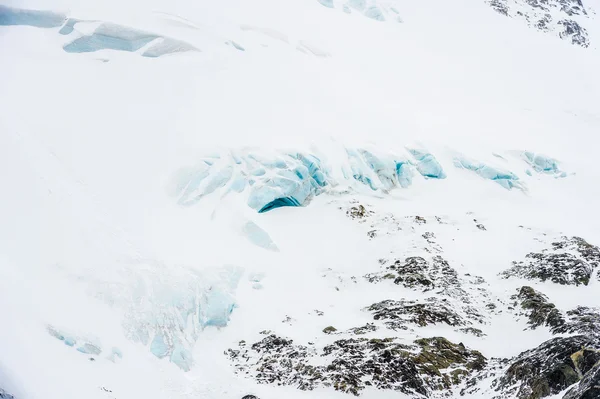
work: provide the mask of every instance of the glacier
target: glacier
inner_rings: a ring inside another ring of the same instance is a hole
[[[0,26],[13,26],[20,25],[31,26],[41,28],[56,28],[62,26],[66,19],[66,15],[50,11],[19,9],[0,5]]]
[[[542,154],[536,153],[538,154],[528,151],[524,151],[522,154],[522,159],[536,172],[550,175],[554,175],[556,177],[566,177],[567,173],[560,169],[558,161],[555,159]]]
[[[409,151],[414,158],[416,159],[417,163],[416,167],[420,174],[426,178],[441,179],[445,179],[446,175],[442,167],[434,156],[430,153],[424,150],[420,149],[409,149]]]
[[[172,194],[180,205],[187,206],[194,205],[203,198],[217,192],[224,196],[233,192],[246,198],[246,204],[260,214],[282,207],[300,207],[308,205],[311,199],[324,193],[334,194],[350,190],[368,195],[388,194],[395,189],[409,189],[418,175],[427,180],[447,179],[445,169],[433,153],[427,150],[408,147],[396,153],[358,147],[342,147],[344,154],[334,160],[307,152],[278,151],[267,153],[243,149],[210,154],[202,157],[195,166],[181,168],[172,177]],[[453,155],[452,162],[456,168],[472,171],[484,179],[493,181],[505,188],[525,190],[525,185],[516,174],[503,168],[469,158],[462,155]],[[566,176],[553,158],[523,152],[521,156],[536,172],[562,177]],[[274,250],[274,245],[267,235],[250,222],[242,227],[242,231],[252,243],[264,248]],[[507,159],[494,152],[495,157],[506,163]]]
[[[483,178],[494,181],[503,187],[510,190],[511,188],[523,189],[523,185],[519,180],[518,176],[511,172],[485,164],[481,162],[473,160],[463,156],[456,156],[453,161],[455,166],[458,168],[469,170],[474,172]]]
[[[109,22],[101,22],[95,30],[89,34],[83,34],[77,31],[77,24],[96,23],[101,21],[79,19],[65,16],[67,15],[48,11],[13,8],[0,5],[0,26],[10,26],[23,25],[41,28],[60,28],[58,33],[65,36],[79,36],[62,47],[68,53],[84,53],[102,50],[112,50],[130,52],[136,52],[144,47],[148,46],[140,55],[144,57],[155,58],[170,54],[200,50],[186,42],[168,37]]]

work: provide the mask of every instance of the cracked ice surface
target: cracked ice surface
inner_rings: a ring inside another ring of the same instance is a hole
[[[202,332],[206,328],[227,326],[236,303],[234,294],[244,270],[236,266],[225,266],[209,271],[200,272],[195,270],[146,263],[137,265],[135,271],[131,270],[124,272],[126,281],[119,283],[111,283],[88,281],[96,297],[111,305],[122,309],[124,313],[122,326],[128,339],[144,346],[154,355],[160,359],[167,359],[183,370],[188,372],[194,364],[192,351]],[[56,338],[84,353],[98,354],[104,352],[99,342],[69,334],[49,326],[48,332]],[[122,358],[122,354],[116,347],[107,353],[108,359]]]
[[[60,27],[66,19],[65,15],[49,11],[39,10],[31,10],[12,8],[0,5],[0,26],[22,25],[43,28],[53,28]]]
[[[409,151],[413,157],[417,160],[417,169],[422,176],[429,178],[442,179],[446,178],[446,175],[442,167],[434,156],[428,152],[424,150],[418,149],[409,149]]]
[[[536,172],[552,175],[555,175],[555,177],[566,177],[567,173],[560,169],[558,161],[556,159],[546,156],[542,154],[526,151],[522,153],[522,159],[533,168]]]
[[[433,154],[427,150],[408,148],[398,153],[384,152],[374,149],[342,147],[344,152],[338,153],[335,160],[305,152],[290,152],[278,151],[266,153],[249,150],[228,151],[205,156],[194,166],[183,168],[176,172],[172,180],[172,193],[180,205],[189,206],[214,193],[224,196],[233,193],[241,194],[249,207],[260,213],[266,212],[280,207],[298,207],[308,205],[313,197],[326,193],[358,192],[369,195],[387,194],[396,189],[408,189],[419,175],[426,181],[448,178],[443,166]],[[458,155],[452,161],[457,168],[470,170],[485,179],[494,181],[506,189],[516,188],[524,190],[524,186],[517,175],[505,169]],[[253,225],[245,225],[242,231],[254,244],[269,249],[274,244]],[[556,162],[550,158],[532,155],[530,162],[541,172],[561,175]],[[495,157],[507,162],[504,157],[495,153]]]
[[[74,40],[64,45],[63,49],[69,53],[84,53],[102,50],[111,50],[131,52],[135,52],[147,46],[141,54],[142,56],[154,58],[169,54],[199,50],[190,44],[176,39],[109,22],[82,20],[75,18],[67,18],[66,15],[47,11],[12,8],[0,5],[0,25],[23,25],[44,28],[60,28],[59,35],[74,36]],[[93,23],[101,22],[92,33],[82,33],[78,31],[78,24]]]
[[[500,168],[496,168],[478,161],[472,160],[465,157],[454,157],[454,165],[458,168],[466,169],[474,172],[485,179],[494,181],[509,190],[513,188],[523,189],[523,187],[519,180],[518,176],[511,172]]]

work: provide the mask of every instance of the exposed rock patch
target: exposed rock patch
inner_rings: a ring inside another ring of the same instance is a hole
[[[528,253],[524,261],[513,262],[513,267],[500,274],[505,278],[518,277],[533,280],[548,281],[563,285],[588,285],[594,270],[600,263],[600,248],[590,244],[582,238],[576,237],[569,238],[564,237],[559,241],[552,243],[551,247],[539,253]]]
[[[440,337],[419,339],[410,345],[399,343],[396,338],[373,339],[360,338],[340,339],[318,351],[314,348],[295,344],[290,340],[271,335],[248,347],[243,341],[239,345],[239,349],[228,349],[227,354],[239,373],[250,375],[260,383],[294,386],[302,390],[312,390],[319,386],[330,387],[338,391],[359,395],[366,387],[391,390],[421,397],[427,397],[434,391],[451,393],[452,388],[474,373],[483,369],[488,361],[480,353],[467,348],[462,344],[456,344]]]

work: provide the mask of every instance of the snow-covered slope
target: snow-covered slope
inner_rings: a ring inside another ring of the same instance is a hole
[[[595,213],[598,195],[597,134],[600,128],[600,90],[597,1],[365,1],[311,0],[143,1],[5,0],[0,7],[0,216],[0,398],[240,398],[250,394],[260,398],[429,397],[582,399],[597,397],[599,348],[600,220]]]

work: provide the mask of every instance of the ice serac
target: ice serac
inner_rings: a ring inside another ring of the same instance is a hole
[[[102,23],[91,35],[85,35],[64,46],[64,50],[71,53],[79,53],[92,52],[105,49],[133,52],[138,50],[160,36],[111,23]]]
[[[528,151],[524,151],[521,156],[524,161],[531,166],[532,169],[537,172],[550,175],[554,175],[556,177],[566,177],[567,173],[560,169],[558,161],[555,159],[542,154],[538,154]]]
[[[131,282],[132,290],[125,295],[132,300],[122,301],[123,294],[106,293],[102,295],[112,303],[125,307],[125,315],[123,325],[127,338],[144,346],[159,359],[167,359],[184,371],[188,371],[193,367],[194,361],[192,350],[204,329],[212,327],[225,327],[228,323],[236,303],[234,294],[243,270],[235,266],[224,266],[212,273],[201,273],[191,270],[179,270],[166,275],[164,270],[150,268],[138,276]],[[121,357],[117,352],[108,356]]]
[[[491,180],[499,184],[503,187],[509,190],[513,188],[524,189],[518,178],[514,173],[498,168],[461,156],[456,156],[453,161],[455,166],[458,168],[469,170],[474,172],[485,179]]]
[[[408,149],[408,150],[417,162],[416,167],[419,173],[426,178],[445,179],[446,175],[442,167],[435,157],[430,153],[425,150],[421,149]]]
[[[148,45],[150,46],[142,52],[141,56],[154,58],[169,54],[199,50],[190,44],[179,40],[121,25],[108,22],[101,22],[97,28],[90,34],[82,34],[77,31],[77,24],[83,23],[98,22],[93,20],[82,20],[51,11],[33,10],[12,8],[0,5],[0,26],[9,26],[22,25],[43,28],[60,28],[59,34],[67,36],[71,35],[75,36],[74,40],[64,45],[63,49],[70,53],[84,53],[102,50],[113,50],[131,52],[137,51]]]
[[[398,187],[406,188],[411,185],[413,174],[411,166],[408,160],[403,157],[389,154],[381,155],[370,150],[360,149],[346,149],[348,160],[349,169],[342,170],[346,180],[351,178],[367,186],[374,191],[381,190],[388,191]]]
[[[328,184],[328,171],[322,164],[319,158],[313,155],[300,153],[292,153],[280,158],[270,159],[260,159],[261,168],[255,169],[261,172],[251,189],[247,205],[261,213],[281,207],[290,206],[294,207],[306,205],[313,196],[319,195]],[[269,173],[262,173],[263,167],[269,168]],[[258,158],[254,156],[250,158],[258,162]]]
[[[51,11],[37,10],[32,10],[13,8],[2,5],[0,5],[0,26],[13,26],[20,25],[31,26],[41,28],[53,28],[60,27],[66,19],[65,14],[56,13]]]

